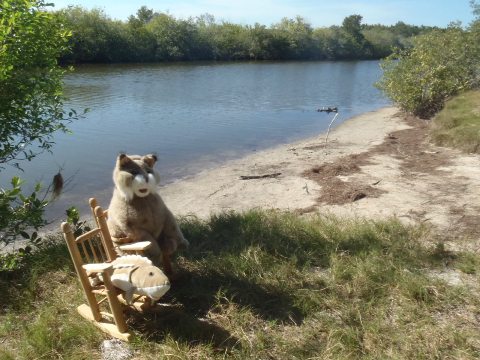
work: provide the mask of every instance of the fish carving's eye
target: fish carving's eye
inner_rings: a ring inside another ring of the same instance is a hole
[[[149,276],[154,276],[154,273],[153,272],[149,272]]]

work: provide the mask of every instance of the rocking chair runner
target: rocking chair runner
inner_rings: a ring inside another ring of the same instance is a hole
[[[61,226],[73,263],[88,302],[79,306],[77,310],[83,317],[91,321],[103,331],[121,340],[128,341],[131,335],[128,331],[123,311],[125,309],[120,290],[113,286],[110,277],[114,268],[108,263],[115,260],[117,256],[106,222],[106,212],[100,206],[96,206],[93,211],[97,227],[77,237],[76,238],[69,223],[64,222]],[[150,299],[138,296],[132,305],[138,310],[143,311],[151,306]],[[136,253],[142,252],[150,243],[145,244],[135,244],[131,250]],[[98,277],[100,274],[102,278],[102,283],[97,285],[93,284],[90,279]]]

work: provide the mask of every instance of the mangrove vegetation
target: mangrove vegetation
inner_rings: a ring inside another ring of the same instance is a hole
[[[99,63],[216,60],[222,61],[239,60],[331,60],[378,59],[389,55],[395,47],[402,49],[410,47],[413,36],[429,32],[434,28],[425,26],[414,26],[399,22],[392,26],[362,24],[362,16],[357,14],[346,17],[340,25],[336,26],[315,28],[306,20],[299,16],[281,19],[278,23],[269,26],[257,23],[253,25],[242,25],[224,21],[217,21],[212,15],[206,14],[186,19],[177,18],[170,14],[155,11],[143,6],[126,21],[113,20],[99,8],[89,10],[76,6],[61,10],[57,13],[72,32],[71,43],[72,52],[63,56],[61,60],[67,63]]]
[[[472,89],[477,89],[480,84],[480,4],[472,0],[471,5],[476,19],[465,29],[460,24],[452,24],[446,29],[436,29],[428,33],[417,36],[413,39],[411,49],[397,49],[382,62],[383,76],[377,86],[398,106],[405,111],[423,118],[430,118],[443,108],[445,102],[453,96]]]

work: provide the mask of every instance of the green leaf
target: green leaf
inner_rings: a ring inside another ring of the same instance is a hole
[[[19,177],[15,176],[11,179],[11,183],[14,188],[15,186],[15,188],[20,186],[22,182],[21,181]]]

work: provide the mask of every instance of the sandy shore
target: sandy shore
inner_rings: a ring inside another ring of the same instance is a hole
[[[480,155],[463,154],[453,149],[436,147],[428,142],[428,124],[418,119],[408,119],[393,107],[386,107],[377,111],[366,113],[348,120],[332,131],[325,146],[325,134],[256,153],[212,170],[205,171],[193,177],[161,188],[160,192],[166,203],[176,216],[194,215],[202,218],[224,211],[242,211],[254,208],[287,210],[302,213],[320,212],[346,216],[378,219],[394,216],[406,222],[431,224],[435,228],[445,234],[445,241],[456,247],[480,251],[480,241],[470,241],[480,238],[480,207],[477,202],[480,197]],[[242,181],[241,176],[275,176]]]
[[[329,133],[327,145],[325,146],[325,134],[259,152],[231,162],[215,169],[203,172],[192,178],[164,186],[161,190],[161,194],[167,204],[175,214],[180,216],[192,214],[203,218],[215,213],[232,210],[241,211],[253,208],[292,210],[302,209],[317,205],[317,201],[322,185],[305,177],[302,172],[321,163],[334,161],[342,156],[368,151],[371,147],[382,142],[386,134],[407,127],[395,113],[399,112],[392,106],[351,118]],[[257,176],[268,175],[282,173],[274,178],[241,180],[240,176]]]

